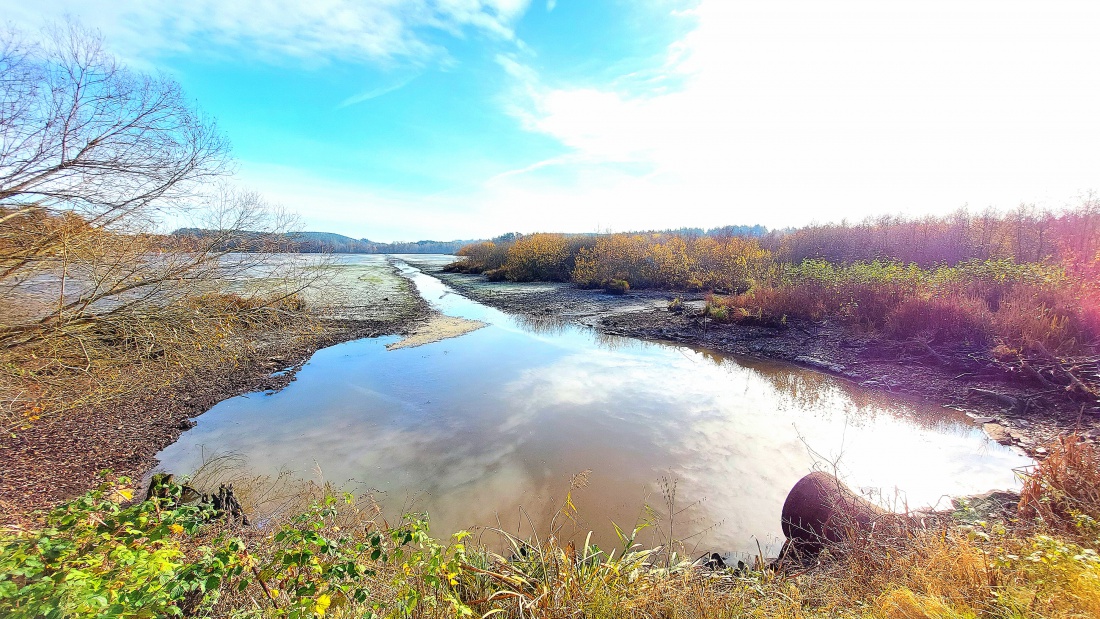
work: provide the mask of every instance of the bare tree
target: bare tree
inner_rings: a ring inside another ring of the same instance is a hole
[[[136,73],[119,65],[104,49],[101,37],[70,22],[47,30],[40,44],[12,31],[0,36],[0,352],[5,370],[0,373],[0,424],[7,428],[29,416],[80,405],[125,392],[136,369],[184,370],[209,361],[211,354],[230,354],[227,343],[242,325],[279,319],[299,304],[296,294],[303,284],[279,271],[279,263],[265,262],[269,250],[280,249],[295,219],[265,204],[257,195],[236,190],[219,181],[230,168],[229,146],[212,121],[196,110],[173,80]],[[192,221],[192,234],[155,234],[159,221]]]

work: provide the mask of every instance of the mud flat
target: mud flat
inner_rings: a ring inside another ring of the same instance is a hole
[[[305,302],[322,318],[331,322],[377,323],[381,329],[386,325],[401,325],[411,320],[423,318],[426,307],[412,283],[400,274],[389,259],[380,255],[351,255],[334,257],[326,264],[318,266],[323,272],[318,282],[304,290]]]
[[[466,296],[490,306],[522,316],[551,330],[556,322],[588,326],[604,334],[656,341],[671,341],[757,359],[786,361],[843,378],[865,387],[914,396],[964,411],[978,422],[1001,427],[992,438],[1003,444],[1015,445],[1034,457],[1043,457],[1042,445],[1060,434],[1075,431],[1091,442],[1100,441],[1100,402],[1088,402],[1009,376],[996,367],[984,366],[974,358],[981,351],[956,350],[931,353],[832,322],[791,321],[782,327],[717,324],[700,316],[705,298],[700,294],[639,291],[621,295],[575,288],[568,284],[489,282],[484,276],[443,272],[440,259],[406,258],[407,262],[442,280]],[[670,312],[667,303],[677,296],[684,301],[685,312]]]
[[[409,335],[434,315],[413,284],[384,256],[343,256],[326,265],[326,276],[305,292],[306,302],[318,313],[317,331],[304,334],[278,331],[255,334],[235,366],[210,368],[174,385],[151,386],[146,393],[105,410],[78,411],[41,420],[14,435],[0,436],[0,524],[26,522],[31,511],[50,507],[98,485],[98,472],[105,470],[138,479],[155,465],[155,454],[178,439],[181,434],[195,425],[191,420],[222,400],[246,393],[280,389],[293,380],[298,369],[315,351],[344,341],[390,334]]]

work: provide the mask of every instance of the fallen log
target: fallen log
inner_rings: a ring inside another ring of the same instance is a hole
[[[931,358],[936,365],[943,367],[949,366],[951,364],[934,350],[931,347],[927,342],[914,339],[912,343],[916,344],[919,349],[924,352],[926,356]]]

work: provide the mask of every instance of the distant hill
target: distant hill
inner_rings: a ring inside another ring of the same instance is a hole
[[[480,240],[461,240],[445,241],[423,240],[412,242],[394,242],[390,243],[376,242],[365,238],[357,239],[334,233],[324,232],[300,232],[291,236],[299,246],[299,251],[305,253],[398,253],[425,254],[429,253],[452,254],[462,247]]]
[[[326,248],[333,248],[329,251],[337,251],[363,253],[358,251],[361,245],[371,242],[366,239],[357,239],[336,233],[308,231],[306,232],[300,232],[289,235],[293,240],[301,244]]]
[[[465,245],[478,242],[480,239],[444,241],[423,240],[412,242],[399,242],[387,243],[377,242],[364,238],[359,239],[331,232],[305,231],[284,235],[285,245],[292,251],[303,253],[365,253],[369,254],[392,253],[426,254],[431,253],[452,254]],[[172,236],[188,236],[202,238],[212,234],[212,231],[195,228],[182,228],[174,231]],[[229,249],[249,250],[247,239],[254,237],[260,239],[260,233],[244,232],[237,236],[242,240]]]

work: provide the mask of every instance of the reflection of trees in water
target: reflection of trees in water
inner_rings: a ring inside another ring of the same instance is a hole
[[[590,334],[594,343],[604,349],[616,351],[644,346],[646,342],[633,338],[606,334],[590,327],[577,327],[567,319],[557,315],[517,315],[513,316],[518,326],[529,332],[541,335],[561,335],[572,329],[580,329]]]
[[[564,319],[557,315],[550,315],[534,316],[519,314],[512,316],[517,324],[525,330],[542,335],[561,335],[568,329],[568,322]]]
[[[786,410],[803,410],[827,416],[835,411],[843,413],[850,423],[864,423],[872,421],[882,413],[924,429],[944,432],[955,431],[968,425],[963,414],[911,397],[881,392],[860,386],[836,377],[788,364],[739,358],[709,350],[697,350],[703,357],[719,366],[747,370],[754,376],[762,379],[772,388],[778,408]]]
[[[642,340],[626,337],[610,335],[593,330],[593,341],[602,348],[613,351],[618,351],[641,347],[646,344]]]

